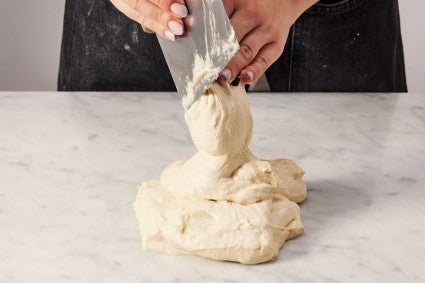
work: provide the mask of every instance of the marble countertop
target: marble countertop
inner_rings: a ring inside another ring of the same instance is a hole
[[[261,158],[292,158],[306,171],[305,180],[309,189],[308,199],[301,205],[305,234],[285,244],[277,261],[255,266],[246,266],[234,263],[217,262],[192,256],[173,256],[142,251],[136,221],[131,207],[139,183],[157,177],[169,163],[196,152],[183,120],[183,113],[175,93],[17,93],[3,92],[0,96],[0,282],[239,282],[425,282],[425,94],[249,94],[255,125],[252,149]]]

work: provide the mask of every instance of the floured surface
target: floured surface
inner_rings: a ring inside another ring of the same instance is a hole
[[[257,159],[250,151],[248,147],[252,134],[253,122],[244,87],[221,86],[216,82],[184,115],[195,145],[199,151],[191,158],[178,161],[166,168],[159,179],[146,182],[140,186],[134,207],[142,238],[143,249],[176,254],[194,254],[217,260],[234,261],[249,264],[265,262],[276,258],[282,245],[286,240],[302,234],[303,228],[300,216],[300,208],[296,203],[304,200],[306,196],[306,188],[302,180],[303,172],[293,161],[282,159],[267,161]]]
[[[187,283],[218,282],[269,283],[302,282],[327,283],[331,281],[348,283],[369,282],[425,282],[424,258],[425,252],[424,192],[425,182],[423,171],[425,163],[423,142],[425,138],[424,112],[416,106],[425,104],[425,96],[418,94],[349,94],[339,93],[309,94],[248,94],[255,125],[251,146],[259,157],[292,157],[307,172],[303,178],[308,188],[308,200],[301,205],[303,223],[306,229],[303,235],[285,243],[276,261],[258,265],[226,264],[192,256],[178,256],[141,251],[141,237],[135,229],[136,220],[131,207],[136,192],[135,183],[152,179],[166,168],[169,162],[193,155],[194,149],[187,137],[179,99],[175,93],[96,93],[1,92],[0,126],[4,131],[0,152],[6,162],[0,163],[2,185],[0,191],[2,200],[0,218],[1,282],[100,282],[105,283],[128,282],[182,282]]]

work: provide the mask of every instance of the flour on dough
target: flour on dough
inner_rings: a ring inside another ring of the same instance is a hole
[[[142,184],[139,188],[134,208],[142,238],[142,249],[147,250],[175,254],[192,254],[216,260],[239,262],[245,264],[256,264],[276,259],[284,242],[303,233],[304,228],[300,216],[300,207],[295,203],[303,201],[306,197],[306,188],[301,176],[305,174],[294,162],[285,159],[269,160],[260,160],[253,155],[248,147],[253,132],[253,120],[243,85],[236,87],[214,83],[191,107],[185,114],[185,119],[198,152],[192,157],[180,160],[168,166],[159,178]]]

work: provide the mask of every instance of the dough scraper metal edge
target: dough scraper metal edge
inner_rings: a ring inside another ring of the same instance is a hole
[[[157,36],[163,53],[175,84],[178,92],[182,98],[182,104],[185,111],[197,100],[218,77],[220,73],[239,49],[239,44],[236,38],[234,30],[227,15],[223,5],[222,0],[186,0],[186,5],[189,11],[189,15],[183,19],[185,26],[185,33],[174,42]]]

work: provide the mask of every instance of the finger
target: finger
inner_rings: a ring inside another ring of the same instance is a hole
[[[137,1],[137,4],[131,4],[135,2],[133,1],[111,0],[114,5],[122,12],[127,16],[133,20],[141,24],[145,28],[149,29],[155,32],[163,37],[168,39],[174,41],[176,36],[184,34],[184,27],[183,22],[180,18],[176,18],[172,13],[165,11],[154,4],[150,1],[146,0]]]
[[[122,0],[120,1],[125,1],[129,6],[135,10],[139,10],[140,6],[144,6],[146,1],[147,2],[151,3],[158,7],[167,12],[173,13],[175,17],[181,18],[186,17],[188,13],[184,0]]]
[[[259,29],[256,29],[251,32],[241,41],[239,50],[235,56],[231,60],[227,65],[223,71],[222,76],[229,82],[233,81],[244,68],[252,62],[257,55],[260,50],[269,40],[268,36]]]
[[[188,14],[188,10],[185,4],[184,0],[150,0],[159,7],[165,10],[165,11],[169,11],[173,13],[176,17],[182,18],[186,17]]]
[[[237,10],[232,16],[230,20],[233,27],[235,31],[236,37],[239,42],[241,42],[244,37],[250,32],[260,25],[260,23],[256,18],[252,17],[247,17],[247,14],[242,10]]]
[[[168,27],[171,32],[175,35],[182,35],[184,32],[184,24],[182,19],[175,17],[173,14],[162,9],[150,1],[143,1],[141,0],[139,5],[138,5],[137,9],[141,15],[147,18],[150,18],[157,22],[164,27]]]
[[[241,80],[243,83],[250,84],[258,80],[265,71],[279,58],[283,51],[283,45],[276,42],[268,44],[261,48],[254,60],[247,66],[241,71]]]

